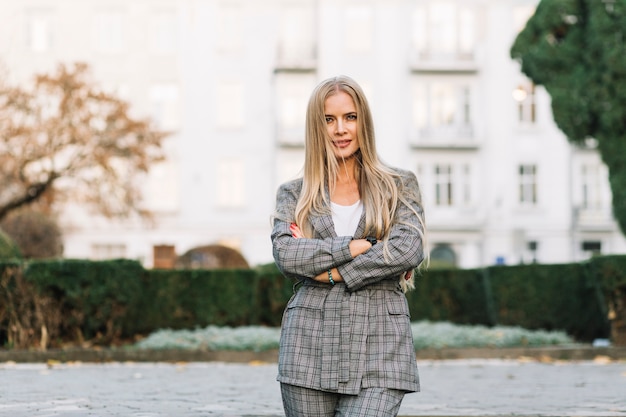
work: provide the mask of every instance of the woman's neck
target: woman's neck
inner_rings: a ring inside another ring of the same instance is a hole
[[[334,189],[332,190],[331,201],[341,205],[351,205],[355,203],[360,199],[360,195],[358,183],[356,179],[355,164],[356,158],[351,158],[344,161],[339,161],[339,167],[335,180]]]
[[[334,181],[338,184],[343,184],[356,183],[356,171],[355,166],[356,162],[356,158],[350,158],[345,160],[339,160],[337,175]]]

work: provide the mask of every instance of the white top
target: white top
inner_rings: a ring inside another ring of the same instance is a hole
[[[332,218],[337,236],[354,236],[360,220],[360,218],[363,212],[363,205],[359,199],[357,202],[349,206],[344,206],[331,202]]]

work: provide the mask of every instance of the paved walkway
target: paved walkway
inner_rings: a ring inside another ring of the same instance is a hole
[[[0,363],[0,416],[13,417],[74,416],[174,417],[195,416],[283,416],[279,388],[276,380],[277,364],[259,363],[242,364],[213,362],[176,363],[110,363],[24,364]],[[423,392],[406,396],[400,411],[403,416],[626,416],[626,362],[604,360],[543,363],[529,360],[470,359],[466,360],[419,361]]]

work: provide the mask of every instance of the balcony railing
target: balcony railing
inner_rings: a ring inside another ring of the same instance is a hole
[[[304,146],[304,126],[300,127],[283,127],[279,124],[277,127],[277,141],[279,146],[290,148],[299,148]]]
[[[314,71],[317,66],[317,46],[312,44],[296,47],[279,44],[278,46],[276,58],[276,70],[281,71]]]
[[[451,125],[434,127],[416,128],[411,132],[410,142],[413,147],[424,148],[451,148],[476,149],[480,146],[480,142],[476,137],[473,125],[468,124],[464,125]]]
[[[577,208],[575,211],[575,220],[576,228],[580,230],[591,231],[605,231],[614,229],[616,227],[611,208]]]
[[[418,72],[478,72],[479,66],[476,52],[470,51],[463,51],[447,52],[424,50],[412,50],[410,57],[410,65],[412,70]]]
[[[428,221],[429,223],[429,229],[440,231],[479,231],[483,229],[485,225],[485,213],[475,205],[454,205],[452,206],[435,206],[425,208],[430,214]]]

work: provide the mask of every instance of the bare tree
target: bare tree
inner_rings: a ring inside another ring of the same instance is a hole
[[[36,75],[32,87],[0,86],[0,221],[14,210],[35,203],[49,206],[64,201],[87,203],[106,217],[125,216],[131,213],[147,214],[141,207],[141,197],[137,183],[138,175],[147,171],[152,164],[163,159],[161,144],[167,133],[153,129],[148,121],[135,119],[130,116],[128,103],[100,89],[92,82],[87,64],[78,63],[68,66],[60,64],[55,73]]]

